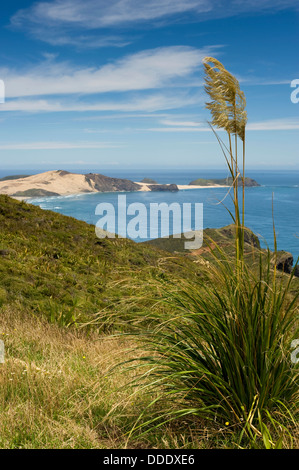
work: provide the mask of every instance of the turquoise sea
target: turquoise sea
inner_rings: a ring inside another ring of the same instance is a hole
[[[274,219],[278,243],[278,249],[290,251],[296,259],[299,255],[299,171],[253,171],[247,171],[247,176],[253,178],[261,185],[260,187],[246,188],[246,225],[256,233],[260,238],[262,246],[268,245],[273,250],[273,234],[272,197],[274,202]],[[184,203],[203,203],[204,227],[218,228],[231,223],[231,219],[223,204],[219,203],[227,193],[227,188],[211,189],[188,189],[173,193],[163,192],[142,192],[120,193],[126,196],[127,204],[139,202],[144,204],[148,208],[150,203],[168,203],[177,202],[182,205]],[[119,193],[96,193],[61,197],[37,198],[29,200],[31,203],[39,206],[44,209],[51,210],[94,224],[100,219],[95,213],[96,205],[102,202],[113,203],[117,214],[117,202]],[[169,183],[186,184],[197,178],[222,178],[227,176],[226,171],[204,170],[161,170],[153,171],[148,169],[138,170],[123,170],[117,169],[111,170],[91,169],[87,168],[76,172],[85,173],[92,171],[115,177],[131,179],[133,181],[139,181],[146,177],[154,179],[159,183]],[[228,208],[232,208],[229,196],[225,198],[224,203]],[[0,176],[4,176],[4,172],[0,171]],[[6,171],[5,174],[13,174]]]

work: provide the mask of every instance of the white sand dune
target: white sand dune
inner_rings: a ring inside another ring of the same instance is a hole
[[[90,192],[96,192],[87,182],[84,175],[69,173],[63,175],[63,172],[55,171],[50,171],[39,174],[14,180],[0,181],[0,193],[2,194],[13,195],[19,192],[22,192],[34,189],[38,189],[62,195],[66,195]]]

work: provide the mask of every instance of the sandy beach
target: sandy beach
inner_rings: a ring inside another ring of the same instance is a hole
[[[228,186],[220,185],[212,185],[206,186],[200,185],[202,186],[196,185],[180,185],[178,184],[177,186],[179,190],[201,189],[214,188],[219,188],[226,187]],[[140,191],[150,191],[149,185],[150,186],[155,186],[155,184],[148,184],[137,182],[134,183],[137,184],[141,187]]]
[[[206,186],[200,185],[202,186],[196,185],[177,185],[179,189],[179,190],[198,189],[207,189],[224,188],[229,186],[223,185],[210,185]]]

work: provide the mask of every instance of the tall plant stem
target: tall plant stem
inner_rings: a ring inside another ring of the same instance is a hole
[[[245,129],[244,129],[243,148],[243,167],[242,190],[242,245],[244,248],[244,239],[245,221],[245,147],[246,149],[245,140]]]

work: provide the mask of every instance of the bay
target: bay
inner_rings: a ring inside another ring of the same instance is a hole
[[[272,204],[273,197],[274,219],[278,244],[278,249],[291,252],[296,259],[299,255],[299,171],[276,171],[252,170],[247,172],[247,176],[256,180],[262,186],[246,188],[246,225],[258,235],[263,247],[269,246],[270,250],[274,248]],[[224,205],[232,210],[232,204],[226,188],[206,188],[204,189],[188,189],[173,193],[163,192],[139,192],[121,193],[122,196],[126,195],[126,204],[143,203],[148,210],[151,203],[163,203],[170,204],[177,201],[181,206],[185,203],[203,203],[204,219],[204,228],[218,228],[231,223],[231,218]],[[99,203],[113,203],[117,218],[118,208],[118,197],[120,193],[94,193],[77,195],[30,199],[30,203],[37,205],[46,210],[51,210],[94,224],[98,223],[99,217],[94,212]],[[167,170],[135,169],[111,169],[87,168],[72,171],[86,173],[90,171],[102,173],[108,176],[131,179],[133,181],[140,181],[145,177],[154,179],[159,183],[167,183],[186,184],[197,178],[222,178],[228,176],[224,170],[176,169]],[[7,170],[0,172],[0,176],[5,176],[12,173]],[[145,241],[145,237],[134,241]],[[30,174],[42,171],[38,169]]]

